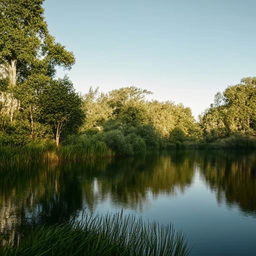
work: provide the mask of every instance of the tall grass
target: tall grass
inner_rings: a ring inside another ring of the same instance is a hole
[[[68,160],[80,160],[94,158],[109,157],[114,155],[112,151],[111,150],[102,139],[101,136],[95,135],[89,135],[91,136],[85,135],[78,136],[76,135],[72,135],[67,138],[62,146],[58,149],[58,153],[61,158],[61,159]]]
[[[95,142],[97,143],[92,143],[85,145],[77,144],[79,145],[66,145],[61,147],[58,151],[58,153],[61,159],[66,160],[72,160],[74,161],[79,160],[83,160],[93,158],[111,157],[115,154],[107,147],[105,143],[101,142]]]
[[[73,221],[68,224],[53,226],[44,226],[36,229],[16,247],[6,246],[0,249],[0,255],[5,256],[12,256],[16,255],[23,256],[46,256],[50,255],[61,256],[69,256],[74,255],[79,256],[83,255],[94,256],[172,256],[187,256],[189,252],[186,242],[181,234],[175,232],[172,226],[165,227],[155,223],[146,223],[140,219],[133,216],[123,216],[123,214],[113,214],[115,215],[97,216],[84,215],[81,221]]]
[[[8,146],[4,146],[0,145],[0,167],[4,167],[7,166],[11,167],[13,165],[17,166],[17,164],[24,164],[38,161],[43,158],[42,157],[44,153],[52,149],[52,145],[36,144],[28,144],[28,145],[20,147]]]
[[[10,146],[0,146],[0,168],[13,167],[11,166],[23,165],[32,163],[36,163],[43,160],[50,160],[48,161],[57,160],[67,160],[72,161],[89,159],[94,158],[111,157],[115,155],[107,146],[104,142],[98,141],[86,141],[86,143],[81,143],[64,145],[58,148],[51,144],[46,145],[42,144],[29,144],[25,146],[18,147]]]

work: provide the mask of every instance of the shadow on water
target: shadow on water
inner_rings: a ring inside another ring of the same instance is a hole
[[[252,152],[216,151],[205,152],[201,151],[174,151],[168,153],[164,153],[137,158],[115,159],[102,159],[98,162],[94,161],[79,163],[69,163],[58,161],[38,161],[34,163],[11,163],[11,169],[6,162],[0,173],[0,228],[2,245],[7,241],[18,242],[21,237],[21,231],[42,224],[48,224],[65,223],[71,218],[78,215],[81,210],[86,208],[93,212],[100,203],[109,200],[117,207],[138,210],[142,209],[152,196],[156,197],[162,194],[173,196],[185,193],[192,183],[197,169],[199,170],[200,176],[215,194],[219,203],[238,206],[241,212],[256,217],[256,154]]]

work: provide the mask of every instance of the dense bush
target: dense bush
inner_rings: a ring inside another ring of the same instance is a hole
[[[154,128],[148,125],[147,126],[143,126],[138,128],[138,135],[145,141],[147,148],[151,150],[152,149],[159,149],[160,145],[160,137],[159,135]]]
[[[171,143],[183,143],[187,138],[183,130],[179,128],[174,128],[172,132],[170,134],[169,139]]]
[[[139,136],[133,133],[128,135],[127,135],[125,139],[126,139],[127,144],[131,145],[132,150],[132,154],[134,155],[145,154],[146,152],[146,144],[144,140]]]
[[[131,155],[133,154],[133,150],[131,144],[129,143],[127,143],[126,139],[123,133],[119,130],[111,130],[113,131],[109,131],[104,134],[104,139],[107,145],[118,155]]]
[[[212,144],[215,145],[216,147],[231,148],[256,148],[256,138],[252,136],[242,136],[238,134],[236,134],[229,137],[222,139],[217,140]]]

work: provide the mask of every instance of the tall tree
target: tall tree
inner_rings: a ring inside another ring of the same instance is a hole
[[[8,79],[8,87],[11,92],[16,85],[25,81],[29,76],[42,75],[42,74],[51,77],[55,74],[55,67],[58,65],[69,68],[75,61],[72,53],[67,51],[63,46],[55,42],[54,38],[49,34],[45,20],[43,15],[44,11],[43,7],[42,7],[44,0],[0,0],[0,61],[1,71]],[[9,100],[9,107],[12,109],[10,115],[13,120],[13,109],[14,100]],[[12,93],[8,96],[12,98]]]
[[[40,97],[39,101],[41,122],[44,122],[51,125],[53,130],[55,134],[55,140],[58,147],[60,140],[61,136],[63,133],[63,131],[70,132],[74,133],[82,122],[83,115],[82,108],[82,100],[80,96],[75,92],[72,84],[66,77],[65,79],[54,81],[51,84],[44,88],[44,90]]]

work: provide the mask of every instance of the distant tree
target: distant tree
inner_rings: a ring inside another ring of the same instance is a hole
[[[86,117],[82,129],[87,130],[94,127],[101,128],[100,130],[103,131],[119,130],[126,135],[131,133],[137,135],[143,139],[149,148],[157,148],[159,145],[159,139],[168,140],[172,130],[178,127],[182,130],[187,138],[198,137],[199,126],[196,123],[193,117],[191,110],[180,104],[177,105],[171,102],[146,101],[146,96],[152,92],[135,87],[126,87],[111,91],[107,94],[100,94],[96,91],[90,90],[84,99],[84,109]]]
[[[215,139],[228,136],[235,134],[256,135],[256,78],[252,77],[242,79],[240,84],[233,86],[229,86],[222,94],[218,94],[215,97],[215,104],[212,104],[210,108],[201,116],[200,123],[206,137],[210,138]]]
[[[83,106],[82,108],[86,117],[85,121],[81,127],[81,131],[87,131],[85,130],[95,129],[100,130],[105,122],[111,118],[113,110],[109,105],[107,101],[108,101],[108,99],[106,95],[98,92],[98,89],[94,90],[90,88],[88,93],[84,96],[83,101]]]
[[[139,102],[131,100],[130,101],[124,104],[117,117],[125,126],[133,126],[135,127],[143,125],[147,123],[148,122],[148,118],[146,108],[147,104],[144,103],[146,102]]]
[[[221,106],[221,105],[225,104],[225,99],[222,93],[218,92],[215,96],[214,99],[214,106],[217,107]]]
[[[108,101],[109,105],[113,108],[113,113],[118,115],[121,111],[124,105],[131,101],[136,102],[140,102],[144,100],[145,100],[146,95],[152,94],[151,93],[151,92],[147,90],[142,89],[135,87],[125,87],[123,88],[117,89],[110,92],[108,96]]]

